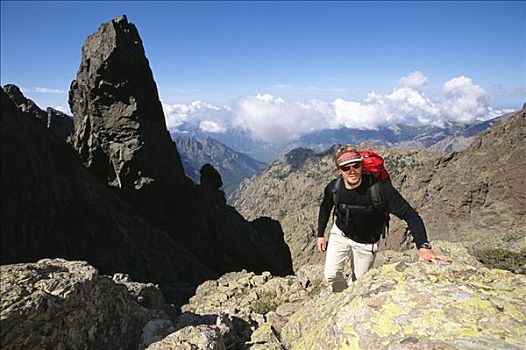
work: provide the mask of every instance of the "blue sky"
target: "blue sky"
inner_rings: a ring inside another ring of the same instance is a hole
[[[324,125],[331,127],[356,124],[358,114],[374,124],[397,120],[417,119],[421,122],[443,122],[447,117],[455,120],[486,119],[501,111],[520,108],[526,99],[526,2],[445,2],[396,2],[304,2],[300,1],[234,2],[147,2],[139,1],[93,2],[1,1],[1,84],[15,83],[41,107],[54,106],[67,110],[67,92],[79,66],[83,41],[104,22],[123,14],[138,27],[165,108],[168,124],[175,127],[196,113],[201,121],[212,121],[220,132],[228,125],[226,118],[237,119],[237,125],[246,125],[261,117],[272,118],[276,113],[297,114],[300,119],[302,109],[308,109],[313,122],[328,113]],[[239,113],[253,113],[252,119],[242,120]],[[280,126],[286,133],[294,123]],[[307,123],[304,132],[317,127]],[[389,111],[385,109],[386,102],[391,103]],[[459,102],[465,113],[458,112]]]

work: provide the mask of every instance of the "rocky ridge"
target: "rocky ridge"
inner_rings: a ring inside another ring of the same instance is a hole
[[[453,263],[437,265],[419,262],[399,262],[374,269],[357,281],[353,287],[341,293],[333,294],[325,298],[316,298],[306,304],[290,317],[281,334],[283,339],[287,339],[291,349],[335,349],[340,348],[365,349],[521,349],[526,342],[525,309],[526,276],[502,270],[488,269],[480,265],[474,257],[467,254],[467,249],[461,245],[437,241],[434,247],[454,257]],[[312,316],[312,310],[316,310],[316,317]]]
[[[453,241],[471,242],[476,245],[487,244],[492,245],[501,244],[515,250],[526,250],[526,181],[523,175],[526,164],[526,109],[524,108],[503,122],[495,124],[476,138],[468,149],[462,152],[447,154],[417,171],[405,174],[407,179],[399,188],[417,208],[426,221],[429,230],[436,233],[437,238]]]
[[[21,91],[20,88],[12,84],[6,84],[3,88],[4,91],[18,108],[25,112],[27,112],[31,114],[45,126],[56,136],[61,139],[67,141],[74,131],[73,121],[72,117],[64,113],[53,108],[49,107],[44,111],[33,101],[25,97]]]
[[[179,330],[160,341],[151,345],[149,349],[178,349],[186,346],[201,349],[336,349],[348,347],[354,349],[394,349],[407,350],[440,348],[449,349],[491,348],[496,349],[520,349],[526,340],[525,307],[526,277],[506,271],[484,268],[463,244],[436,241],[435,246],[437,250],[455,257],[454,263],[436,265],[418,261],[416,254],[381,252],[378,260],[384,262],[369,272],[342,293],[327,293],[320,265],[304,265],[296,276],[274,277],[269,274],[257,275],[246,273],[227,274],[217,281],[208,281],[200,286],[195,296],[182,308],[187,312],[178,317]]]
[[[482,266],[464,244],[436,241],[434,249],[455,257],[453,264],[435,264],[419,262],[415,253],[380,252],[378,265],[341,293],[328,293],[319,265],[304,265],[295,276],[277,277],[268,272],[259,275],[244,271],[226,274],[217,280],[206,281],[198,287],[195,295],[182,309],[182,314],[174,313],[164,302],[156,286],[134,283],[116,274],[113,278],[98,275],[97,271],[84,262],[70,262],[62,260],[44,260],[37,263],[2,266],[2,274],[8,283],[2,285],[2,348],[15,348],[23,342],[41,347],[47,344],[96,349],[103,345],[117,349],[134,348],[156,350],[181,349],[334,349],[338,348],[415,350],[420,349],[521,349],[526,340],[526,276]],[[40,332],[28,332],[30,328]]]

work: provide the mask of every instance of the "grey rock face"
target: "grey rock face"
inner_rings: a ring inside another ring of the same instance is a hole
[[[143,329],[147,322],[156,318],[167,319],[160,310],[148,310],[134,301],[124,285],[115,283],[110,277],[99,276],[96,269],[84,262],[58,259],[47,259],[31,264],[1,265],[0,270],[2,275],[1,292],[2,303],[1,316],[1,349],[102,349],[129,349],[136,348]]]
[[[105,182],[114,187],[130,190],[146,189],[156,183],[177,183],[185,180],[178,154],[166,128],[164,115],[153,76],[136,27],[123,16],[102,25],[97,32],[87,38],[82,49],[82,59],[76,78],[71,85],[69,103],[74,116],[75,128],[74,144],[84,164],[91,169]]]
[[[434,237],[458,242],[489,243],[494,246],[500,241],[507,249],[526,248],[526,181],[523,175],[526,164],[526,109],[511,115],[507,120],[497,123],[474,139],[469,148],[464,151],[445,155],[434,162],[430,162],[420,169],[405,174],[406,180],[399,188],[419,210]]]

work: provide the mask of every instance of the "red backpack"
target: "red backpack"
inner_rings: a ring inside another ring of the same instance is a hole
[[[359,153],[363,160],[362,165],[363,163],[364,172],[373,174],[376,177],[386,182],[391,183],[390,175],[385,167],[383,158],[375,152],[367,150],[368,151],[360,151]]]

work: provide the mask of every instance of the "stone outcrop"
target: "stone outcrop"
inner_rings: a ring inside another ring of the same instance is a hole
[[[408,350],[441,348],[448,349],[521,349],[526,340],[526,276],[502,270],[486,268],[461,244],[436,240],[435,250],[454,257],[453,263],[436,265],[419,261],[415,253],[384,251],[380,253],[375,267],[341,293],[330,293],[323,279],[321,265],[305,265],[293,276],[279,277],[266,272],[260,275],[245,271],[224,274],[220,279],[203,282],[180,314],[165,302],[157,286],[134,282],[126,275],[103,276],[86,262],[47,259],[32,263],[1,266],[1,345],[3,349],[35,348],[132,349],[169,350],[174,349],[280,349],[336,349],[348,347],[356,349],[393,349]]]
[[[143,329],[148,322],[153,320],[171,322],[167,313],[162,309],[166,306],[162,298],[154,305],[139,304],[130,294],[125,284],[115,282],[108,276],[101,276],[96,269],[82,261],[68,261],[61,259],[48,259],[29,264],[2,265],[0,269],[2,277],[1,290],[2,307],[0,316],[1,324],[1,349],[42,349],[46,348],[61,349],[137,349]],[[136,291],[143,289],[150,290],[149,294],[153,295],[156,288],[152,285],[142,285],[135,283],[133,287]],[[157,295],[161,295],[157,288]]]
[[[149,350],[176,349],[188,348],[207,349],[283,349],[280,334],[289,317],[306,302],[318,296],[322,288],[321,271],[318,266],[304,266],[296,276],[278,277],[268,272],[258,275],[244,271],[226,274],[217,280],[208,281],[200,285],[188,304],[182,307],[183,312],[175,321],[176,331],[160,341],[150,345]]]
[[[179,154],[166,128],[165,119],[151,70],[136,27],[123,16],[101,25],[97,32],[87,37],[82,50],[82,59],[76,79],[71,85],[70,105],[74,115],[75,127],[74,145],[84,164],[103,181],[135,208],[145,215],[150,222],[166,231],[175,242],[185,247],[198,257],[204,265],[217,272],[216,277],[226,272],[245,268],[255,271],[270,270],[278,274],[291,273],[291,259],[276,261],[273,255],[262,255],[268,249],[277,252],[277,256],[287,256],[288,249],[273,225],[268,233],[261,230],[262,226],[252,225],[247,222],[232,208],[227,206],[217,195],[217,189],[195,187],[184,174]],[[269,248],[260,248],[265,243]]]
[[[101,25],[98,31],[85,40],[82,50],[82,58],[76,78],[71,85],[69,100],[75,124],[74,146],[78,153],[82,162],[109,186],[120,189],[119,193],[147,213],[150,217],[158,219],[162,225],[168,225],[161,220],[171,213],[170,207],[176,205],[181,211],[185,211],[177,201],[170,201],[164,193],[178,192],[179,197],[189,195],[188,179],[184,175],[179,155],[166,127],[164,115],[151,69],[136,27],[123,16]]]
[[[72,135],[74,130],[72,117],[64,113],[49,107],[44,111],[38,107],[34,101],[25,97],[21,91],[16,85],[10,84],[6,84],[3,88],[4,91],[18,108],[23,112],[31,113],[40,122],[50,130],[54,135],[63,140],[67,140]]]
[[[206,163],[201,167],[200,172],[200,184],[203,186],[209,187],[214,190],[218,190],[222,187],[223,183],[222,178],[219,172],[210,164]]]

